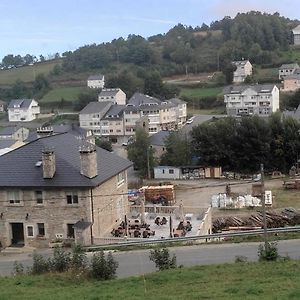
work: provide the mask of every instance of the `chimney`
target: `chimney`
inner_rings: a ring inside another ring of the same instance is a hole
[[[43,178],[46,179],[50,179],[54,177],[56,170],[56,165],[54,149],[52,148],[44,148],[42,152],[42,156],[43,172]]]
[[[87,177],[88,178],[93,178],[97,176],[98,175],[97,170],[97,154],[95,145],[89,143],[85,143],[87,144],[81,146],[79,150],[80,154],[81,172],[81,174]]]

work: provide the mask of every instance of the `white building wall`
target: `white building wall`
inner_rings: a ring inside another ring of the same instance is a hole
[[[159,167],[155,167],[154,170],[154,178],[157,179],[180,179],[181,177],[181,172],[179,168],[175,167],[165,166],[166,167],[161,166]]]

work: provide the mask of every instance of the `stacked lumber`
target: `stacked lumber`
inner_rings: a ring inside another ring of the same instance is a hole
[[[144,192],[146,201],[151,201],[158,198],[158,197],[163,196],[168,202],[172,202],[175,201],[175,197],[174,186],[172,185],[163,185],[161,186],[145,186],[141,188]]]
[[[239,217],[235,217],[231,216],[223,218],[218,218],[213,221],[212,232],[214,233],[222,231],[235,230],[252,230],[256,229],[263,228],[263,212],[259,212],[256,214],[251,214],[251,216]],[[270,211],[266,212],[266,222],[268,228],[275,228],[280,227],[300,225],[300,213],[296,210],[292,208],[285,208],[280,214],[274,211]]]

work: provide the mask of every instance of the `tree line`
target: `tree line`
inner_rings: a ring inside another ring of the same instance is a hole
[[[266,170],[271,171],[278,170],[283,172],[287,172],[298,161],[300,153],[300,123],[291,118],[282,118],[280,114],[276,113],[267,119],[260,118],[256,116],[250,117],[243,117],[239,119],[228,117],[204,123],[193,128],[189,136],[174,132],[170,134],[165,144],[166,148],[166,152],[162,157],[160,163],[164,165],[180,166],[188,164],[206,166],[222,166],[224,171],[234,171],[242,173],[251,173],[259,171],[260,165],[263,162]]]

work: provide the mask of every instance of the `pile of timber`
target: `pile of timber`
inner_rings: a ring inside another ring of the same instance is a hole
[[[218,218],[213,221],[212,232],[215,233],[223,231],[242,230],[251,230],[263,228],[263,212],[259,212],[256,214],[251,214],[251,216],[239,217],[231,216]],[[267,211],[266,216],[267,228],[275,228],[280,227],[300,225],[300,213],[293,208],[286,208],[280,213],[273,211]]]

